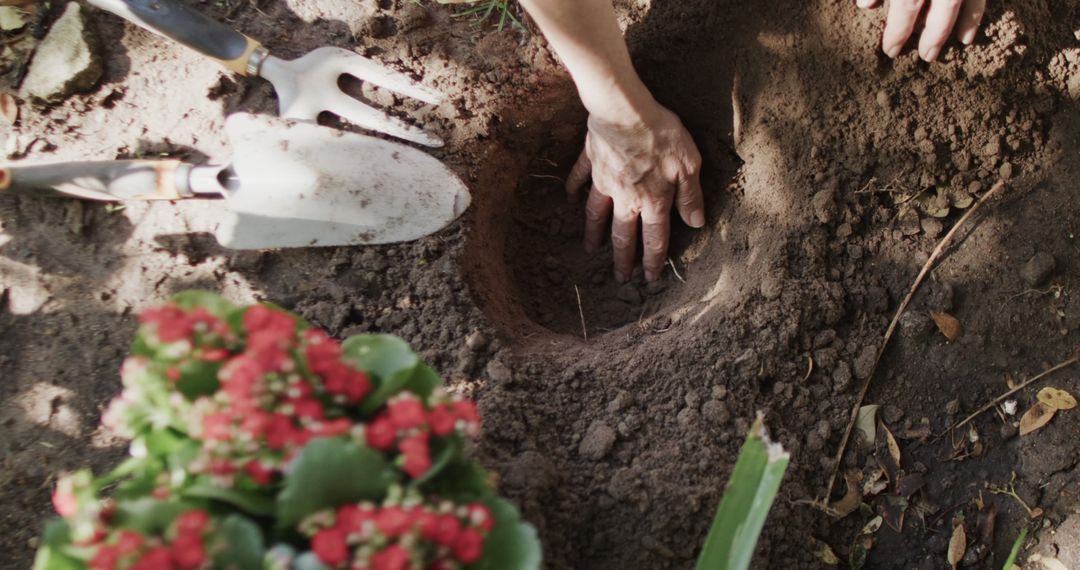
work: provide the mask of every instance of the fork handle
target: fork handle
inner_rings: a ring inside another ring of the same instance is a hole
[[[265,57],[266,51],[259,42],[174,0],[87,0],[90,4],[119,16],[147,30],[169,38],[220,62],[227,69],[241,75],[257,75],[259,60]]]

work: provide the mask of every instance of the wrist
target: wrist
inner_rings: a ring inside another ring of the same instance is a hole
[[[579,95],[592,120],[618,127],[631,128],[651,123],[656,115],[659,105],[637,75],[631,71],[632,77],[620,77],[612,76],[604,78],[578,82]]]

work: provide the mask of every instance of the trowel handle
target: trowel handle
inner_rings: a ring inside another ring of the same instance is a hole
[[[259,42],[174,0],[87,0],[90,4],[113,13],[147,30],[172,39],[222,63],[228,69],[241,75],[257,75],[259,65],[266,54]]]
[[[191,196],[188,181],[192,166],[175,160],[121,160],[117,161],[65,162],[31,164],[27,165],[15,164],[0,165],[0,194],[14,194],[47,197],[72,197],[84,199],[107,201],[134,200],[173,200]]]

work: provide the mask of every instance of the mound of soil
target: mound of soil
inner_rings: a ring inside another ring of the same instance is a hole
[[[965,515],[971,540],[965,568],[999,567],[1029,514],[1015,497],[992,492],[1014,480],[1017,497],[1043,513],[1027,548],[1077,566],[1078,413],[1065,411],[1034,435],[1016,436],[1016,417],[987,412],[973,422],[979,447],[964,433],[933,438],[1007,389],[1006,377],[1028,377],[1072,356],[1080,341],[1077,181],[1080,173],[1080,0],[993,2],[975,46],[948,46],[938,64],[926,65],[910,50],[893,62],[876,51],[883,15],[829,0],[623,2],[618,6],[638,67],[660,101],[680,115],[702,149],[709,224],[699,231],[676,225],[669,269],[659,283],[615,284],[607,250],[587,257],[581,249],[583,207],[564,198],[561,183],[581,146],[585,117],[570,83],[540,36],[510,27],[500,31],[409,0],[236,2],[198,5],[289,58],[324,44],[350,47],[451,94],[444,105],[423,108],[364,87],[370,99],[397,103],[449,141],[436,155],[462,175],[474,193],[473,208],[453,227],[417,242],[379,247],[243,252],[224,250],[198,229],[216,214],[214,203],[133,204],[119,210],[95,204],[0,197],[0,379],[2,566],[28,567],[56,472],[87,464],[103,471],[120,457],[121,445],[98,428],[101,408],[119,388],[117,369],[135,325],[134,313],[178,290],[202,286],[239,300],[270,299],[340,336],[373,331],[400,334],[446,376],[453,389],[478,397],[486,428],[472,454],[500,475],[502,488],[538,528],[552,568],[684,568],[692,566],[748,426],[759,411],[793,460],[759,546],[759,568],[819,568],[818,540],[846,559],[861,527],[886,500],[867,496],[868,510],[837,520],[807,504],[826,495],[834,469],[872,471],[884,455],[855,441],[837,466],[833,461],[861,387],[874,374],[866,400],[900,442],[902,472],[922,478],[903,523],[880,528],[865,567],[944,568],[954,515]],[[269,84],[226,77],[212,63],[97,11],[91,15],[104,50],[105,76],[95,90],[42,109],[23,102],[19,122],[0,131],[13,159],[102,159],[163,154],[195,161],[228,157],[223,118],[232,111],[275,112]],[[875,374],[874,359],[890,321],[937,241],[998,179],[1008,186],[970,221],[906,312]],[[956,316],[964,333],[951,343],[932,325],[931,310]],[[1078,394],[1077,369],[1068,369],[1045,382]],[[995,527],[977,524],[979,498],[998,509]],[[1017,393],[1020,413],[1036,400],[1031,389]]]

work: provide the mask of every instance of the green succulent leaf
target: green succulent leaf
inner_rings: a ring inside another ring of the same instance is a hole
[[[200,307],[205,309],[212,314],[224,320],[237,307],[219,295],[213,292],[198,290],[188,290],[176,294],[169,300],[180,308],[189,311]]]
[[[476,464],[459,457],[451,460],[435,475],[425,481],[422,485],[424,492],[454,500],[494,497],[494,492],[490,484],[490,476],[483,468]]]
[[[217,375],[222,365],[220,362],[210,362],[194,359],[188,359],[179,366],[180,377],[176,382],[176,388],[188,401],[193,401],[202,396],[209,396],[216,392],[220,386]]]
[[[452,462],[461,458],[463,444],[458,436],[452,436],[447,438],[441,438],[435,439],[432,445],[432,455],[433,459],[431,467],[419,478],[411,482],[412,486],[418,487],[435,478]]]
[[[183,497],[193,499],[215,500],[227,503],[240,509],[249,514],[261,517],[270,517],[274,515],[275,509],[274,500],[266,495],[253,491],[237,489],[230,489],[222,488],[205,481],[200,481],[183,491]]]
[[[486,541],[482,559],[470,567],[479,570],[532,570],[541,568],[542,556],[540,543],[535,529],[530,525],[521,521],[519,512],[512,504],[502,499],[494,497],[484,501],[492,512],[496,524]]]
[[[419,364],[419,358],[403,340],[395,336],[389,335],[356,335],[345,340],[342,344],[343,356],[355,366],[364,371],[377,377],[379,381],[385,382],[400,371],[410,370]]]
[[[192,505],[173,501],[162,501],[151,498],[143,498],[119,502],[116,513],[116,525],[121,528],[133,529],[147,536],[155,536],[163,534],[176,517],[185,512],[193,509]]]
[[[385,496],[390,485],[398,479],[398,473],[386,462],[381,453],[342,438],[321,438],[310,441],[295,458],[284,478],[284,486],[278,498],[277,513],[279,526],[286,529],[293,528],[305,517],[320,510],[363,500],[380,500]]]
[[[441,380],[437,373],[426,365],[419,364],[411,368],[398,371],[381,383],[372,394],[365,399],[361,407],[361,412],[366,415],[373,414],[387,402],[392,396],[407,390],[422,398],[426,398],[441,384]]]
[[[231,515],[223,521],[217,533],[223,548],[213,555],[214,568],[218,570],[240,570],[257,569],[261,567],[265,548],[262,533],[259,527],[245,517],[238,515]]]

